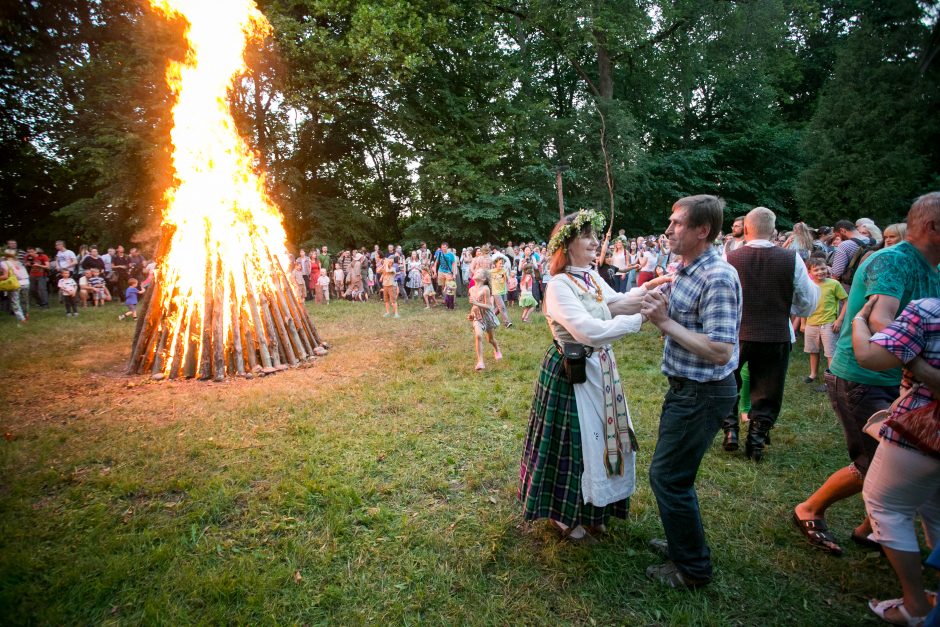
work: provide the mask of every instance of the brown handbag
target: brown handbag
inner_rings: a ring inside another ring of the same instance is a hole
[[[920,451],[927,455],[940,459],[940,403],[934,401],[923,406],[895,416],[886,421],[886,425],[906,439]]]

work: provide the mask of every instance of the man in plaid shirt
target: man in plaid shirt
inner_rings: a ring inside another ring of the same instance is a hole
[[[712,245],[722,226],[724,202],[715,196],[699,195],[680,199],[673,206],[667,234],[673,252],[682,256],[684,264],[676,273],[669,295],[653,290],[644,299],[642,313],[666,336],[662,368],[670,383],[663,405],[657,444],[650,467],[650,483],[658,504],[667,541],[653,540],[650,545],[671,560],[646,570],[649,577],[675,588],[693,588],[708,584],[712,575],[712,565],[700,515],[694,481],[704,455],[736,401],[737,389],[734,374],[738,359],[737,343],[742,309],[742,294],[737,272]]]

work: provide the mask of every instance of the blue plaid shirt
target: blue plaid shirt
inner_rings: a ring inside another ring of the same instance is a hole
[[[669,316],[685,328],[697,333],[706,334],[711,341],[733,344],[732,358],[727,364],[718,365],[697,356],[683,347],[671,337],[666,337],[662,366],[662,372],[668,376],[687,378],[699,382],[706,382],[722,380],[737,368],[739,352],[738,341],[742,307],[742,294],[737,271],[710,246],[690,264],[677,270],[673,283],[669,287]]]

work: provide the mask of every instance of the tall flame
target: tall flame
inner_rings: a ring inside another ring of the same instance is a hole
[[[152,6],[170,18],[181,17],[187,22],[185,36],[189,49],[184,62],[170,62],[166,79],[178,101],[173,108],[174,125],[171,134],[176,185],[165,193],[164,234],[155,299],[163,312],[156,331],[163,334],[152,357],[143,359],[165,375],[208,373],[214,352],[219,351],[222,369],[230,372],[235,367],[230,348],[240,340],[251,344],[273,334],[275,342],[294,339],[296,355],[311,351],[310,343],[290,337],[289,328],[275,329],[270,315],[275,309],[301,327],[306,313],[294,290],[297,285],[287,279],[286,237],[280,213],[266,193],[263,175],[255,167],[253,154],[237,131],[228,99],[235,78],[246,70],[244,55],[247,39],[270,33],[270,25],[251,0],[149,0]],[[212,362],[211,371],[219,378],[219,363]]]

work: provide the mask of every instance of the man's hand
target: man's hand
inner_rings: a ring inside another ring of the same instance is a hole
[[[669,320],[668,311],[668,300],[663,294],[657,291],[650,291],[644,297],[641,306],[641,314],[645,316],[651,323],[658,327]]]
[[[842,325],[842,320],[838,319],[834,321],[832,327],[833,333],[837,334],[840,332]]]

